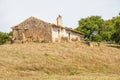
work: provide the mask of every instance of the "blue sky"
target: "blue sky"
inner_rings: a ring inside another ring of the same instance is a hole
[[[102,16],[103,19],[110,19],[115,16],[117,16],[120,11],[120,0],[0,0],[0,31],[7,32],[8,32],[12,29],[9,28],[11,27],[18,24],[22,21],[31,16],[34,16],[48,22],[55,23],[56,23],[56,17],[60,14],[63,18],[63,25],[66,26],[73,28],[77,27],[78,25],[78,20],[81,20],[79,19],[84,18],[93,15],[97,15]]]

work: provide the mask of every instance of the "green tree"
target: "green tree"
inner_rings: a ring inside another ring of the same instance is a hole
[[[81,32],[85,33],[85,39],[95,41],[111,41],[111,37],[112,38],[114,33],[116,32],[115,28],[116,22],[115,24],[116,17],[114,17],[114,18],[110,20],[111,19],[107,20],[103,20],[100,16],[93,16],[85,18],[84,18],[79,21],[79,26],[75,29]]]
[[[0,45],[5,43],[10,40],[10,37],[8,37],[12,35],[12,32],[8,33],[0,32]]]
[[[114,18],[113,19],[115,26],[115,31],[113,35],[112,36],[112,40],[115,41],[115,42],[120,44],[120,16],[118,16]]]
[[[107,41],[111,41],[111,38],[115,31],[114,23],[113,20],[105,20],[104,22],[104,26],[102,30],[101,30],[99,34],[102,36],[102,40]]]
[[[103,29],[104,25],[104,20],[99,16],[93,16],[85,18],[84,18],[79,21],[79,26],[75,29],[81,32],[85,33],[85,37],[87,40],[100,41],[102,40],[97,40],[96,37],[101,36],[99,34],[102,29]],[[101,39],[100,37],[99,39]],[[95,38],[95,39],[94,40],[94,38]]]
[[[102,41],[102,37],[98,34],[92,36],[92,41],[102,42],[100,41]]]

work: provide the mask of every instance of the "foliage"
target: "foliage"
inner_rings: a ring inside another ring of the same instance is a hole
[[[92,37],[93,42],[94,41],[101,42],[102,41],[102,37],[98,34],[94,35]]]
[[[118,16],[113,19],[115,24],[115,31],[112,37],[112,40],[116,41],[115,42],[120,44],[120,16]]]
[[[116,43],[120,43],[120,16],[114,17],[113,18],[108,20],[104,20],[99,16],[90,16],[92,17],[83,18],[80,20],[79,21],[79,26],[75,29],[78,31],[85,33],[85,39],[87,40],[96,41],[100,42],[98,41],[115,41]]]
[[[12,35],[12,32],[8,33],[2,32],[0,32],[0,45],[5,43],[10,40],[10,37],[8,37]]]
[[[79,26],[78,26],[77,30],[85,33],[85,38],[91,40],[97,40],[93,38],[97,38],[93,35],[96,35],[98,33],[100,33],[100,29],[102,29],[103,23],[104,22],[103,19],[102,20],[100,16],[92,16],[90,17],[81,19],[79,22]],[[99,35],[97,35],[97,36],[98,36]]]
[[[11,31],[7,34],[10,36],[14,35],[13,34],[13,32]]]

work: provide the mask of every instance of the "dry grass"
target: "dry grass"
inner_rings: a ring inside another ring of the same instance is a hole
[[[0,46],[0,80],[120,80],[120,49],[118,48],[112,47],[108,47],[104,44],[102,44],[99,48],[98,46],[90,47],[88,45],[78,42],[73,42],[67,43],[69,42],[65,42],[63,43],[30,43],[20,44],[16,44],[8,45],[10,44]]]

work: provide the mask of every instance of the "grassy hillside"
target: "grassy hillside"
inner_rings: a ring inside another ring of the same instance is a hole
[[[18,44],[14,44],[10,45],[10,44],[0,46],[0,80],[120,80],[120,49],[112,46],[113,47],[108,47],[108,45],[102,44],[99,48],[98,46],[90,47],[88,45],[78,42],[73,42],[69,43],[32,43]]]

